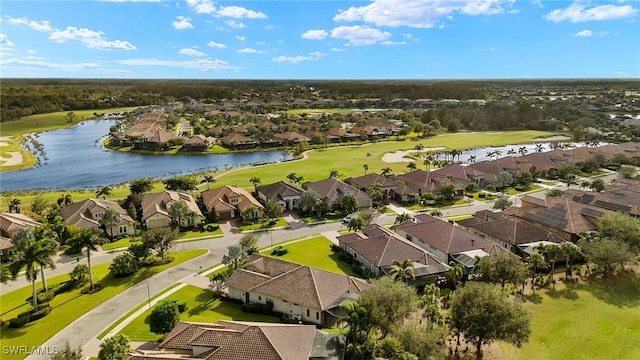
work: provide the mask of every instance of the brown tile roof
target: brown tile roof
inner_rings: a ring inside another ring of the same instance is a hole
[[[145,139],[144,142],[161,144],[165,144],[171,140],[179,137],[175,133],[164,130],[157,130],[155,131],[147,132],[140,134],[141,138]]]
[[[372,185],[376,183],[380,184],[381,188],[395,188],[399,184],[389,177],[382,176],[376,173],[370,173],[363,176],[349,178],[344,181],[360,189],[368,189]]]
[[[626,186],[621,183],[617,185],[612,185],[606,188],[604,192],[599,193],[574,190],[565,191],[564,196],[570,198],[574,201],[584,204],[588,204],[606,210],[623,212],[636,217],[640,216],[640,181],[630,180],[628,181],[635,181],[636,185],[628,184],[631,186]]]
[[[594,230],[598,229],[593,218],[597,218],[603,215],[605,211],[596,207],[576,202],[571,198],[565,197],[553,197],[544,199],[542,206],[535,207],[513,208],[509,213],[515,216],[526,220],[535,224],[541,224],[550,228],[560,230],[572,234],[577,234],[581,232]]]
[[[266,296],[288,301],[309,308],[325,310],[337,299],[345,293],[358,293],[368,286],[366,281],[356,278],[306,266],[291,263],[277,259],[271,259],[265,262],[267,276],[270,272],[270,265],[279,265],[285,268],[292,267],[284,272],[265,278],[263,283],[256,285],[253,281],[245,283],[245,279],[255,280],[257,277],[251,277],[244,273],[252,270],[242,269],[236,270],[226,283],[229,288],[236,288],[242,291],[248,291],[260,293]],[[248,259],[248,263],[258,260],[262,255],[254,254]],[[282,262],[290,264],[277,264]]]
[[[305,188],[314,192],[321,198],[326,198],[331,202],[339,201],[344,195],[349,194],[353,195],[359,200],[363,200],[370,199],[366,192],[364,192],[346,183],[334,178],[327,178],[329,179],[306,183]]]
[[[206,145],[215,144],[215,138],[213,137],[208,137],[201,134],[196,134],[185,141],[183,145],[189,146]]]
[[[0,250],[6,250],[11,249],[15,247],[11,238],[0,236]]]
[[[0,213],[0,233],[2,236],[11,237],[20,229],[26,227],[37,228],[35,227],[43,226],[43,224],[34,220],[26,215],[18,213]]]
[[[422,242],[446,254],[450,255],[472,250],[482,250],[487,253],[500,252],[508,252],[507,250],[489,241],[471,233],[446,221],[431,216],[426,214],[420,214],[415,217],[417,222],[407,221],[396,226],[396,229],[403,231]]]
[[[120,205],[113,201],[101,199],[86,199],[75,203],[65,206],[60,209],[60,215],[64,218],[66,223],[70,225],[75,225],[82,228],[100,228],[99,218],[92,217],[92,213],[96,213],[103,212],[107,209],[115,209],[120,215],[120,223],[132,224],[134,221]]]
[[[189,193],[181,191],[162,191],[164,192],[143,195],[141,201],[141,205],[143,213],[143,218],[147,219],[158,213],[169,216],[169,209],[172,203],[178,201],[182,201],[187,205],[188,209],[200,216],[203,216],[195,200]]]
[[[551,233],[521,220],[503,213],[495,213],[488,210],[484,210],[474,214],[472,219],[457,221],[460,226],[474,229],[479,232],[501,240],[507,243],[515,246],[521,244],[542,241],[547,241],[560,242],[559,238]]]
[[[161,351],[131,354],[127,360],[136,359],[174,359],[178,358],[187,359],[224,360],[300,360],[309,358],[313,347],[316,334],[316,327],[312,325],[301,325],[270,323],[219,321],[213,324],[179,322],[159,346]]]
[[[233,145],[237,144],[250,143],[255,141],[241,134],[236,133],[232,133],[225,136],[220,139],[221,143],[227,145]]]
[[[237,208],[239,211],[243,211],[252,206],[259,210],[264,209],[261,203],[245,190],[241,188],[229,186],[225,186],[220,188],[207,190],[201,192],[202,199],[208,211],[214,208],[218,211],[229,211]],[[238,198],[237,206],[232,205],[229,198]]]
[[[336,237],[340,243],[348,246],[365,258],[369,262],[380,268],[393,265],[394,260],[403,260],[408,259],[412,261],[426,265],[433,265],[442,263],[443,261],[427,251],[376,224],[372,224],[362,229],[363,236],[356,233]]]
[[[269,199],[276,200],[281,199],[284,197],[297,196],[301,196],[304,192],[304,190],[293,184],[281,181],[275,183],[266,185],[261,185],[256,187],[256,190],[264,195]]]
[[[297,132],[293,131],[289,131],[287,132],[274,134],[273,137],[279,139],[287,141],[307,141],[311,140],[307,137]]]
[[[341,137],[345,136],[347,132],[342,128],[330,128],[329,131],[329,135],[335,137]]]

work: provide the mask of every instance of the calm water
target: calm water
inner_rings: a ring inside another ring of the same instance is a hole
[[[33,168],[0,174],[0,191],[35,189],[66,189],[91,188],[122,183],[135,179],[147,177],[161,178],[211,169],[220,169],[241,165],[282,161],[284,158],[281,152],[262,152],[235,154],[159,156],[122,153],[105,149],[100,145],[101,141],[115,122],[106,120],[84,122],[74,128],[53,131],[40,134],[38,140],[44,147],[45,155],[40,164]]]

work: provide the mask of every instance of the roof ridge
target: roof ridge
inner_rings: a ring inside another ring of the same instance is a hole
[[[386,238],[386,242],[380,257],[381,258],[377,259],[377,263],[374,265],[379,266],[380,261],[381,261],[385,254],[390,242],[391,234],[386,234],[388,235]]]
[[[267,340],[267,341],[271,346],[276,353],[277,353],[280,358],[280,359],[284,359],[284,357],[280,352],[276,346],[275,346],[268,335],[264,332],[263,328],[257,325],[253,325],[251,326],[255,326],[259,331]],[[247,327],[243,332],[249,329],[250,329],[251,325],[250,327]]]
[[[311,267],[307,266],[306,266],[309,270],[312,280],[313,286],[315,290],[315,294],[314,294],[317,299],[321,309],[324,309],[324,305],[320,296],[319,297],[319,292],[314,273]]]

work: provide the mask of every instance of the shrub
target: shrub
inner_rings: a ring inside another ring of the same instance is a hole
[[[72,290],[75,286],[75,284],[71,281],[65,281],[53,287],[52,290],[56,295]]]
[[[78,264],[69,275],[70,276],[70,280],[73,284],[75,286],[82,284],[88,280],[89,276],[89,269],[87,265],[83,264]]]
[[[138,265],[135,259],[131,253],[126,252],[114,258],[112,263],[109,267],[109,271],[116,277],[119,278],[129,276],[135,273],[138,269]]]
[[[177,299],[166,300],[168,301],[171,301],[175,303],[178,308],[179,313],[182,313],[187,310],[187,304],[185,300]]]
[[[263,306],[263,313],[266,315],[272,315],[273,313],[273,302],[269,301],[267,301]]]
[[[50,307],[46,307],[42,309],[34,312],[31,315],[29,321],[34,321],[44,317],[48,315],[51,311]]]
[[[206,224],[205,227],[206,231],[211,232],[217,231],[219,229],[219,225],[217,224]]]
[[[170,332],[179,320],[180,315],[176,302],[172,301],[164,301],[154,307],[150,315],[149,321],[150,327],[150,331],[156,334],[165,334]]]
[[[51,305],[47,302],[43,302],[45,303],[39,303],[36,308],[35,311],[38,311],[47,308],[50,310],[52,309]],[[32,312],[34,311],[33,309]]]
[[[278,246],[272,250],[271,255],[274,256],[280,256],[284,255],[288,253],[288,251],[287,249],[282,247],[283,246]]]
[[[141,261],[143,259],[147,258],[150,254],[149,248],[143,244],[131,244],[128,250],[133,256],[137,261]]]
[[[257,304],[243,303],[242,306],[242,312],[263,314],[264,312],[264,306],[261,304]]]
[[[45,291],[47,292],[42,292],[37,295],[38,302],[41,303],[46,303],[50,301],[54,298],[56,294],[52,291]]]
[[[484,193],[479,193],[478,196],[480,198],[485,198],[486,196],[486,194]]]
[[[19,317],[13,318],[9,320],[9,327],[12,328],[20,328],[24,326],[29,320],[29,316],[22,316],[24,317]]]

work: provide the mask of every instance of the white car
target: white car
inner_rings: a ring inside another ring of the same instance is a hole
[[[354,213],[352,213],[343,218],[342,221],[344,223],[349,223],[351,219],[358,218],[359,218],[359,215]]]

